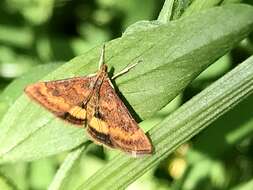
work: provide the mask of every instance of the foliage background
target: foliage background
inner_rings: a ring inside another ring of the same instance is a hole
[[[0,90],[1,94],[0,109],[0,120],[10,105],[6,104],[10,95],[15,96],[25,85],[21,82],[12,80],[18,78],[27,77],[35,80],[59,67],[65,62],[104,42],[120,37],[127,27],[141,20],[155,20],[158,16],[164,2],[160,0],[130,0],[126,1],[122,0],[77,0],[73,1],[67,0],[5,0],[0,2]],[[253,99],[252,95],[217,120],[206,130],[183,145],[176,151],[151,170],[128,187],[128,189],[253,189],[253,163],[252,134],[253,128],[252,111]],[[115,156],[116,152],[105,150],[91,143],[85,151],[81,148],[69,154],[66,152],[42,159],[30,162],[23,162],[7,163],[0,165],[0,189],[29,189],[40,190],[49,188],[54,189],[73,189],[81,184],[98,169],[103,166]],[[244,40],[230,52],[222,57],[197,78],[170,104],[159,113],[165,115],[174,110],[253,54],[253,37],[252,32],[249,37]],[[240,2],[235,0],[209,1],[204,5],[199,1],[179,1],[174,1],[172,20],[176,20],[184,13],[186,15],[202,8],[209,8],[228,3],[235,3]],[[64,173],[68,183],[55,175],[59,166],[67,168],[71,167],[71,172]],[[3,90],[13,81],[12,90]],[[152,126],[157,121],[149,121],[148,125]],[[241,1],[249,4],[253,2]],[[60,186],[57,182],[61,182]]]

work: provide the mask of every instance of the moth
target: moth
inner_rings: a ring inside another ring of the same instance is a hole
[[[41,82],[29,85],[25,89],[25,93],[31,98],[51,112],[56,116],[70,123],[78,126],[85,127],[88,135],[96,144],[103,145],[112,148],[116,148],[132,155],[133,156],[151,154],[152,152],[152,146],[150,141],[141,128],[139,128],[137,123],[133,118],[127,108],[116,93],[108,75],[107,66],[105,63],[104,58],[105,47],[103,46],[99,64],[99,69],[96,74],[83,77],[77,77],[60,80]],[[134,65],[130,67],[126,68],[112,78],[113,79],[131,69]]]

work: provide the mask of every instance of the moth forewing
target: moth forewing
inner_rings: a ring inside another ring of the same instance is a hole
[[[98,134],[98,135],[91,134],[92,138],[97,140],[98,142],[103,143],[103,140],[110,141],[113,146],[120,149],[125,152],[132,154],[134,152],[139,155],[140,154],[149,154],[152,152],[152,148],[151,144],[149,140],[142,130],[133,118],[124,104],[117,95],[115,91],[111,85],[109,78],[105,78],[100,88],[99,95],[99,104],[98,108],[99,112],[99,117],[100,121],[106,122],[106,128],[110,129],[108,133],[103,133],[104,125],[90,126],[88,127],[93,128],[93,132],[101,133],[105,134],[104,139],[102,139],[102,135]]]
[[[99,63],[99,70],[95,75],[91,75],[84,77],[78,77],[55,81],[41,82],[29,85],[25,89],[25,93],[38,103],[53,113],[58,117],[73,124],[74,124],[84,127],[87,123],[87,133],[93,141],[111,148],[117,148],[134,156],[139,155],[152,154],[152,146],[149,139],[138,125],[129,112],[127,108],[116,93],[107,72],[107,67],[104,63],[104,58],[105,48],[103,47]],[[137,64],[136,64],[124,69],[113,77],[113,79],[127,72]]]

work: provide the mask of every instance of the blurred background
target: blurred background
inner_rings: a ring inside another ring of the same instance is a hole
[[[65,62],[104,42],[121,36],[125,29],[130,25],[141,20],[155,20],[160,13],[164,0],[27,0],[1,0],[0,5],[0,93],[2,93],[7,85],[27,72],[31,72],[34,67],[47,65],[47,70],[41,72],[50,72]],[[207,190],[216,189],[253,190],[253,184],[253,105],[253,96],[250,96],[232,110],[217,120],[209,128],[181,147],[155,168],[127,188],[133,190],[146,189],[184,189],[191,190],[200,189]],[[64,160],[66,153],[52,157],[28,163],[20,163],[0,165],[0,190],[16,189],[27,190],[40,190],[47,189],[60,165]],[[247,58],[253,54],[253,33],[251,36],[243,41],[229,53],[221,58],[198,77],[186,90],[161,112],[167,113],[172,111]],[[74,170],[76,175],[71,177],[71,181],[64,189],[70,189],[82,182],[114,156],[114,152],[106,150],[95,145],[91,145],[86,153],[78,162]],[[7,109],[1,103],[4,99],[4,93],[0,96],[0,113]],[[253,4],[251,0],[243,2]]]
[[[1,89],[9,83],[13,79],[25,72],[29,69],[39,64],[52,63],[61,63],[69,60],[76,56],[81,54],[93,47],[100,44],[105,41],[120,37],[122,33],[129,25],[134,23],[139,20],[151,20],[156,18],[162,6],[163,0],[141,0],[137,1],[131,0],[126,1],[122,0],[42,0],[2,0],[0,3],[0,67]]]

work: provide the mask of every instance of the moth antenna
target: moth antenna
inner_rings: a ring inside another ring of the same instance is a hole
[[[140,60],[135,63],[129,66],[128,65],[122,70],[118,73],[116,74],[111,78],[112,80],[126,73],[131,69],[141,62],[143,61],[141,60]]]
[[[104,43],[102,47],[101,54],[99,64],[99,70],[101,68],[104,63],[105,55],[105,45]]]

